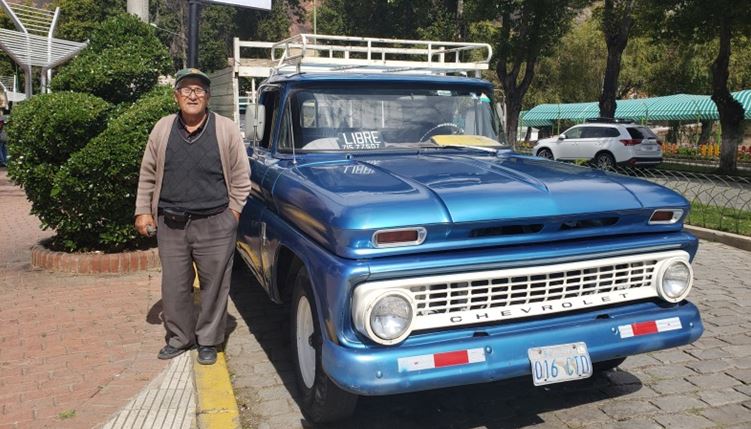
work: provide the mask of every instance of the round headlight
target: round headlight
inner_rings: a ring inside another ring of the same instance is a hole
[[[370,312],[370,327],[373,333],[382,339],[389,341],[394,340],[400,337],[409,329],[412,319],[412,307],[409,301],[404,297],[400,295],[393,294],[387,295],[377,301]]]
[[[661,285],[662,294],[665,299],[672,302],[678,302],[686,296],[692,283],[692,271],[690,265],[686,262],[682,260],[678,260],[670,263],[662,272]]]

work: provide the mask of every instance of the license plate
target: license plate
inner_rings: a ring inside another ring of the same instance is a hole
[[[587,378],[592,375],[592,364],[585,342],[574,343],[532,348],[528,349],[528,355],[530,360],[533,380],[535,386],[543,385]]]

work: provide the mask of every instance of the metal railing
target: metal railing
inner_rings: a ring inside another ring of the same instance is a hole
[[[331,72],[406,73],[419,73],[424,74],[474,72],[478,78],[482,70],[488,70],[493,48],[489,44],[481,43],[395,39],[325,35],[299,34],[287,39],[273,44],[270,57],[277,63],[274,69],[276,73]]]
[[[682,163],[672,163],[670,159],[665,159],[664,164],[671,163],[672,169],[652,168],[617,167],[611,171],[615,173],[645,179],[669,188],[683,195],[691,204],[691,210],[686,220],[688,224],[747,236],[751,236],[751,177],[722,175],[688,171],[680,171],[680,165],[684,164],[689,169],[697,164]],[[529,148],[521,146],[515,149],[518,153],[531,155]]]
[[[744,235],[751,236],[751,178],[745,177],[658,169],[652,168],[638,168],[618,167],[613,171],[618,174],[642,178],[669,188],[679,193],[691,202],[691,209],[686,222],[692,225]]]

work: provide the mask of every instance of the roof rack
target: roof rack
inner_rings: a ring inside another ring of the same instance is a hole
[[[390,73],[423,74],[437,74],[474,72],[475,76],[479,78],[481,70],[487,70],[492,53],[490,44],[478,43],[432,41],[322,35],[300,34],[273,44],[271,48],[271,57],[275,64],[272,69],[272,74],[283,74],[319,72]]]
[[[634,123],[634,121],[630,119],[618,118],[598,117],[593,118],[589,118],[585,119],[585,123],[614,123],[623,124]]]

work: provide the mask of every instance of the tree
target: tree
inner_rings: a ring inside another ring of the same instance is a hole
[[[460,24],[456,17],[460,10],[457,0],[368,0],[355,2],[344,0],[327,0],[318,10],[318,29],[320,33],[325,34],[411,39],[424,38],[447,40],[454,40],[460,35]],[[463,1],[460,6],[463,14],[467,2]]]
[[[538,63],[535,78],[524,98],[523,108],[528,109],[542,103],[563,103],[590,102],[600,96],[600,89],[605,67],[606,48],[599,20],[594,18],[583,20],[571,28],[549,54],[541,57]]]
[[[203,7],[201,15],[199,42],[198,63],[201,69],[207,72],[223,69],[228,66],[228,58],[233,55],[233,38],[237,33],[237,27],[235,22],[236,8],[228,6],[211,5]]]
[[[115,15],[125,12],[127,0],[56,0],[52,2],[52,8],[57,7],[61,9],[60,16],[55,36],[59,38],[81,42],[90,38],[92,33],[99,23]]]
[[[228,64],[227,59],[232,56],[233,37],[238,34],[238,26],[236,20],[237,8],[228,6],[216,5],[206,5],[201,7],[199,27],[199,44],[198,61],[199,67],[205,71],[209,72],[225,68]],[[157,36],[168,49],[175,70],[185,68],[187,61],[188,6],[185,0],[153,0],[150,9],[154,25],[157,31]]]
[[[517,125],[524,97],[532,82],[535,74],[535,67],[541,55],[551,49],[568,28],[574,13],[573,1],[540,0],[528,1],[503,0],[489,3],[482,8],[487,16],[498,19],[500,27],[496,50],[497,54],[495,69],[504,91],[505,98],[506,130],[508,141],[512,143],[516,142]]]
[[[728,173],[736,171],[737,165],[736,153],[738,145],[742,142],[744,131],[744,110],[741,104],[732,97],[728,86],[733,40],[743,36],[751,36],[751,10],[746,3],[729,0],[718,0],[710,4],[699,0],[656,0],[649,3],[644,13],[652,19],[657,30],[655,36],[669,40],[690,40],[698,43],[717,40],[718,44],[715,57],[710,66],[711,76],[711,96],[718,109],[722,134],[722,140],[720,152],[720,171]]]
[[[299,0],[281,0],[272,2],[272,8],[270,12],[250,9],[243,9],[239,10],[236,19],[237,24],[240,31],[239,36],[242,39],[266,41],[278,41],[290,37],[290,26],[295,22],[304,21],[304,10],[301,5]]]
[[[62,68],[54,77],[51,83],[52,89],[56,91],[71,91],[91,93],[113,103],[132,102],[153,88],[157,83],[159,75],[167,73],[169,66],[169,57],[165,48],[156,37],[153,28],[134,16],[123,12],[99,24],[91,35],[91,41],[78,57]]]
[[[622,55],[628,43],[630,32],[634,22],[632,15],[634,0],[605,0],[602,21],[602,26],[607,48],[607,60],[603,82],[602,90],[599,100],[600,117],[614,117],[616,109],[616,95],[618,87],[618,79],[621,68]]]

